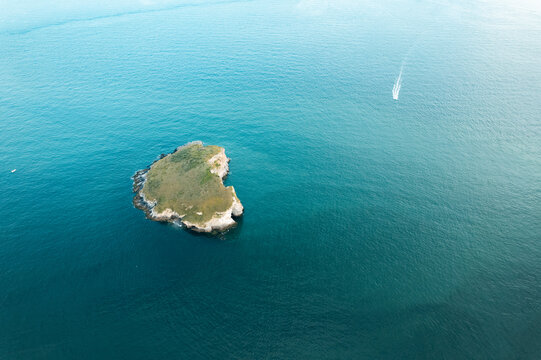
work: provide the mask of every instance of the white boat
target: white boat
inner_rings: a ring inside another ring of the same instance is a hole
[[[11,174],[12,173],[16,172],[16,169],[12,169],[14,170],[11,170]]]

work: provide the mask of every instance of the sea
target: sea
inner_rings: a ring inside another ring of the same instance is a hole
[[[79,0],[0,2],[0,359],[221,359],[541,359],[541,5],[534,0],[264,0],[244,1],[122,0],[87,2]],[[178,226],[150,221],[132,203],[132,174],[180,145],[196,140],[224,147],[231,160],[226,185],[233,185],[246,210],[237,227],[219,236],[196,234]]]

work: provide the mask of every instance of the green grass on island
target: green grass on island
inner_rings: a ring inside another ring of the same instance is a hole
[[[184,215],[183,220],[197,224],[201,224],[211,219],[216,212],[223,212],[230,208],[233,202],[234,193],[231,187],[225,187],[220,177],[216,174],[211,173],[211,166],[218,166],[218,164],[209,164],[208,160],[223,149],[212,145],[205,146],[199,143],[193,143],[185,146],[161,159],[153,164],[147,174],[147,179],[142,190],[147,200],[158,201],[154,209],[158,214],[168,208],[176,212],[180,215]]]

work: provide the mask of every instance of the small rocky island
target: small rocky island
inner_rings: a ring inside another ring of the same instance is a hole
[[[237,223],[232,218],[243,214],[243,207],[232,186],[224,187],[223,180],[229,169],[228,163],[230,159],[226,157],[224,148],[212,145],[205,146],[201,141],[195,141],[179,147],[173,152],[162,156],[147,168],[136,172],[133,178],[134,182],[133,188],[135,193],[134,204],[137,208],[144,210],[148,218],[156,221],[180,223],[197,232],[213,232],[224,231]]]

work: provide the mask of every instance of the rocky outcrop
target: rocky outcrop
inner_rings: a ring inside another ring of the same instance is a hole
[[[215,232],[221,232],[230,228],[236,224],[234,218],[242,215],[244,210],[243,206],[237,196],[233,187],[228,187],[225,189],[230,189],[233,196],[231,206],[224,211],[215,212],[209,220],[198,222],[185,219],[185,214],[180,214],[168,208],[160,212],[156,211],[157,200],[146,199],[143,189],[147,178],[147,174],[152,167],[152,165],[166,156],[162,154],[159,159],[145,169],[137,171],[133,177],[134,184],[133,187],[135,194],[133,202],[136,207],[144,211],[149,219],[164,222],[181,223],[193,231],[210,233]],[[221,148],[219,152],[207,160],[211,173],[217,175],[222,182],[229,172],[229,163],[230,159],[225,155],[225,149]],[[202,145],[202,142],[193,142],[177,148],[172,154],[183,149],[188,146],[195,145]],[[202,215],[202,212],[196,212],[197,215]]]

